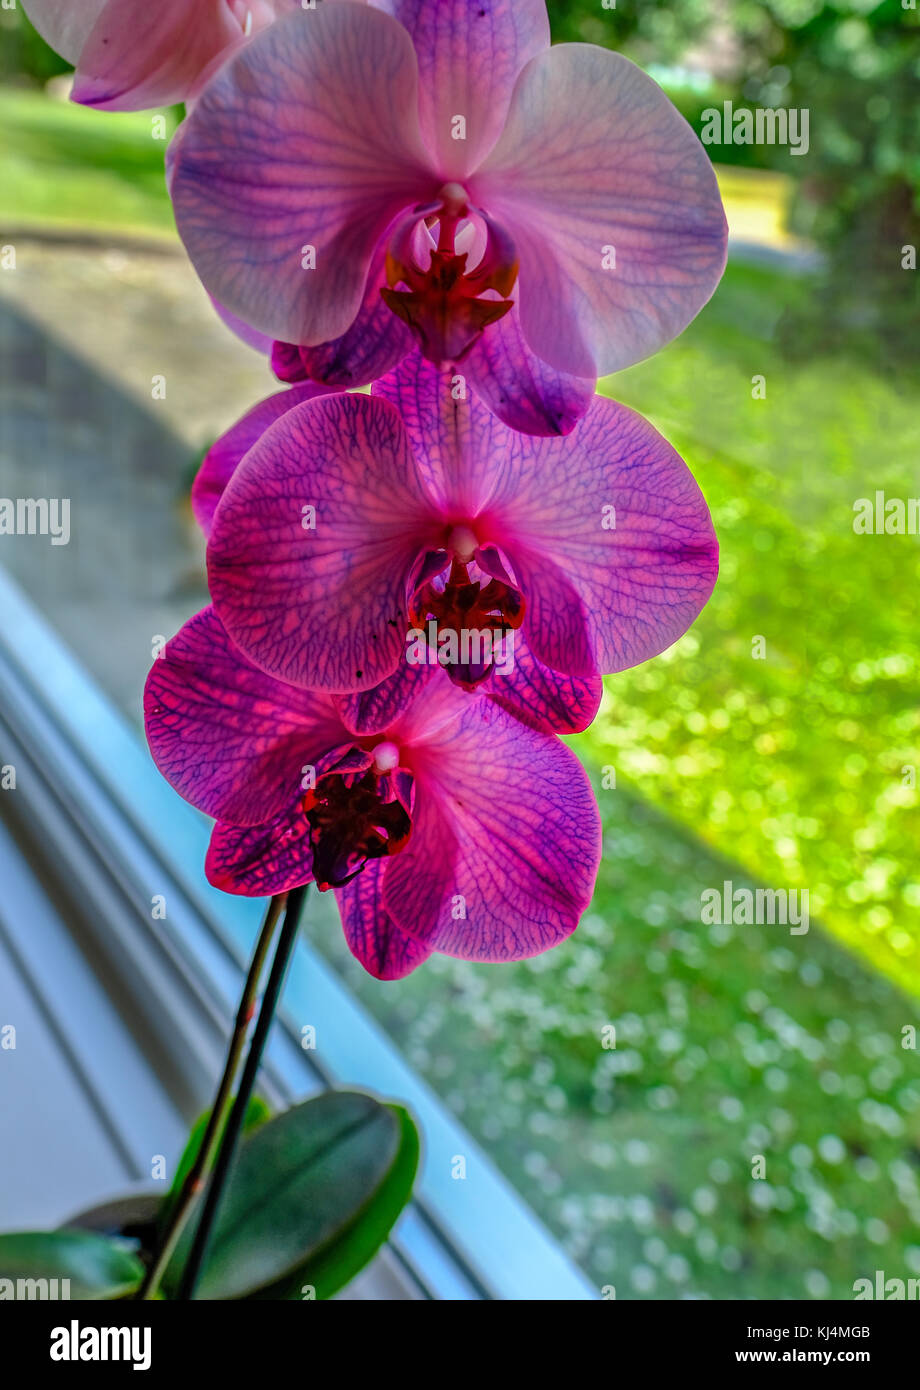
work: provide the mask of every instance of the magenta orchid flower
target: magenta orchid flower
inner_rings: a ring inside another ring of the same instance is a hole
[[[349,947],[369,972],[384,980],[406,975],[434,951],[472,960],[499,962],[534,956],[570,935],[591,898],[600,855],[600,822],[588,779],[576,758],[559,740],[518,723],[486,698],[470,698],[421,669],[415,674],[416,696],[406,709],[386,696],[332,697],[286,685],[258,669],[235,649],[212,608],[188,622],[152,666],[145,693],[146,732],[160,771],[187,800],[216,819],[206,863],[207,878],[222,890],[256,896],[275,894],[309,882],[335,891]]]
[[[195,489],[207,494],[208,564],[211,599],[233,640],[260,668],[294,685],[333,692],[368,690],[410,663],[432,664],[466,688],[481,687],[518,717],[548,729],[584,728],[596,712],[602,674],[619,671],[660,653],[690,626],[709,597],[717,575],[717,544],[706,504],[689,470],[668,443],[639,415],[601,396],[569,436],[535,439],[512,432],[473,397],[455,400],[450,378],[415,356],[374,386],[372,395],[331,394],[298,404],[277,417],[278,405],[264,404],[267,429],[234,467],[251,429],[207,459]],[[487,631],[500,633],[511,649],[476,663]]]
[[[478,628],[477,656],[485,646],[487,661],[462,663],[462,649],[453,661],[437,650],[436,632],[429,647],[426,634],[430,634],[427,615],[412,650],[407,650],[407,659],[386,682],[393,698],[412,697],[412,657],[415,664],[446,666],[449,675],[460,684],[477,685],[497,670],[499,677],[488,683],[488,695],[518,718],[545,732],[573,733],[586,729],[597,712],[603,691],[599,677],[574,678],[555,671],[536,659],[523,632],[512,630],[502,637],[503,624],[495,620],[501,615],[482,612],[479,617],[487,626]],[[274,422],[304,402],[336,391],[314,383],[307,383],[276,394],[257,405],[215,442],[205,457],[193,484],[191,498],[193,511],[206,537],[210,538],[218,504],[242,460]]]
[[[543,435],[567,432],[589,406],[595,378],[649,356],[681,331],[711,296],[725,265],[726,225],[714,173],[699,140],[656,84],[623,56],[587,44],[550,46],[544,0],[380,0],[372,6],[343,1],[280,19],[222,67],[178,133],[171,152],[171,188],[179,230],[204,285],[233,316],[275,343],[275,367],[288,382],[306,377],[349,387],[368,382],[393,367],[416,341],[432,363],[456,364],[491,408],[515,429]]]
[[[294,407],[327,394],[334,394],[338,388],[330,388],[317,383],[307,382],[276,393],[251,409],[216,441],[206,454],[191,488],[191,504],[194,515],[206,538],[210,535],[215,510],[229,482],[240,462],[271,425]]]
[[[246,42],[249,36],[274,22],[280,15],[301,7],[298,0],[26,0],[22,0],[26,14],[49,45],[76,67],[72,100],[96,108],[114,110],[140,110],[190,101],[220,64]]]

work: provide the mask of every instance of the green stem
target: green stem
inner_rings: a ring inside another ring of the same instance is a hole
[[[176,1296],[179,1301],[192,1299],[206,1258],[219,1206],[225,1190],[245,1117],[261,1063],[263,1052],[282,988],[287,967],[296,942],[299,920],[307,888],[303,887],[289,891],[284,919],[273,962],[236,1096],[228,1118],[221,1147],[211,1175],[204,1204],[190,1253],[184,1267]]]
[[[202,1141],[174,1204],[160,1245],[135,1296],[136,1300],[148,1300],[154,1297],[201,1190],[221,1137],[226,1113],[254,1009],[259,983],[277,923],[287,899],[286,893],[272,896],[266,912],[249,968],[239,1005],[223,1072]]]

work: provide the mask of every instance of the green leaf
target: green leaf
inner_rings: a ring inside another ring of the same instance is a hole
[[[70,1279],[69,1297],[74,1300],[102,1300],[123,1298],[138,1286],[143,1275],[143,1267],[139,1259],[122,1245],[106,1237],[89,1232],[61,1230],[46,1232],[14,1232],[0,1235],[0,1289],[6,1296],[10,1291],[4,1280],[13,1281],[12,1296],[17,1296],[16,1285],[19,1280]]]
[[[180,1193],[186,1177],[192,1167],[199,1152],[210,1116],[210,1110],[206,1110],[195,1121],[178,1165],[172,1184],[160,1207],[157,1218],[159,1231],[163,1231]],[[253,1096],[249,1101],[243,1127],[244,1133],[249,1133],[270,1118],[271,1112],[266,1102],[258,1096]],[[231,1096],[225,1106],[224,1123],[229,1115],[233,1100]]]
[[[292,1296],[285,1291],[309,1281],[300,1273],[315,1260],[325,1288],[335,1286],[335,1264],[323,1268],[337,1241],[345,1241],[342,1269],[354,1273],[378,1246],[373,1232],[389,1229],[408,1190],[406,1177],[417,1161],[417,1141],[406,1135],[411,1122],[406,1113],[359,1092],[330,1091],[303,1103],[265,1123],[244,1140],[221,1206],[209,1257],[196,1296],[210,1300],[242,1298],[262,1292],[269,1297]],[[381,1198],[380,1214],[366,1235],[355,1231],[359,1216],[371,1211],[375,1198]],[[168,1271],[168,1292],[187,1252],[190,1236],[187,1232]]]
[[[390,1171],[367,1205],[354,1222],[317,1255],[306,1262],[293,1278],[252,1296],[259,1299],[303,1299],[305,1287],[313,1287],[315,1300],[329,1300],[338,1290],[344,1287],[367,1265],[383,1244],[410,1197],[418,1166],[420,1150],[419,1135],[411,1116],[403,1107],[391,1105],[390,1109],[399,1121],[401,1138],[400,1147]]]

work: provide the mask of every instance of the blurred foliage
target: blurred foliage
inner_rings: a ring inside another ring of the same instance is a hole
[[[607,8],[602,0],[547,0],[553,42],[588,42],[625,50],[638,62],[670,62],[679,58],[686,48],[709,30],[714,20],[713,0],[683,0],[679,5],[670,0],[619,0],[612,8]]]
[[[28,20],[20,5],[13,9],[0,8],[0,80],[4,84],[32,85],[43,84],[53,77],[70,71],[70,64],[51,50]]]
[[[920,894],[916,858],[920,832],[920,667],[915,636],[920,549],[916,535],[854,535],[854,502],[882,488],[890,498],[915,496],[920,429],[916,411],[917,371],[882,374],[870,367],[871,340],[790,365],[776,347],[777,322],[810,301],[811,282],[732,264],[708,310],[666,351],[604,383],[604,389],[649,417],[683,454],[708,499],[721,545],[720,580],[695,628],[661,658],[607,680],[608,702],[582,744],[633,782],[649,798],[772,885],[809,888],[812,911],[873,963],[916,993],[920,988]],[[753,376],[765,377],[766,399],[752,399]],[[765,638],[766,659],[754,659],[752,639]]]
[[[817,291],[818,312],[792,313],[781,331],[785,351],[805,356],[841,331],[872,329],[881,350],[895,362],[912,348],[920,301],[917,273],[902,268],[902,248],[920,246],[920,13],[896,0],[731,0],[717,9],[701,0],[677,6],[666,0],[622,0],[613,11],[604,9],[594,0],[549,0],[556,39],[580,39],[621,48],[652,70],[698,132],[700,110],[723,101],[727,93],[715,87],[701,96],[670,81],[654,67],[680,61],[692,45],[698,62],[717,46],[721,83],[738,105],[809,109],[811,131],[808,155],[794,156],[782,147],[722,146],[712,151],[720,161],[767,164],[796,176],[792,229],[811,237],[828,255],[827,271]],[[731,41],[718,44],[728,27]]]
[[[105,113],[59,100],[51,100],[36,91],[16,88],[0,91],[0,121],[6,137],[0,150],[0,182],[3,188],[4,213],[8,221],[39,222],[108,231],[134,229],[171,235],[175,224],[166,191],[163,165],[166,140],[152,138],[151,113]],[[175,113],[168,113],[166,135],[171,135],[176,123]]]
[[[917,271],[902,268],[902,248],[920,248],[920,20],[916,9],[903,9],[900,0],[888,0],[873,6],[854,0],[823,7],[811,0],[775,0],[766,8],[780,22],[790,10],[799,21],[783,28],[778,60],[790,74],[781,99],[788,105],[812,109],[812,146],[797,188],[792,210],[793,226],[813,238],[829,255],[828,271],[819,293],[817,311],[792,315],[783,333],[785,347],[806,355],[833,330],[871,327],[890,360],[913,350],[920,303]]]

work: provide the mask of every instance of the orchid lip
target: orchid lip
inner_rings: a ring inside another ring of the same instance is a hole
[[[421,558],[409,598],[410,637],[413,642],[424,641],[430,650],[438,650],[437,660],[454,683],[471,691],[488,678],[498,657],[494,655],[496,638],[503,653],[503,645],[524,622],[525,599],[495,546],[482,546],[469,524],[460,523],[450,527],[444,547]],[[481,654],[476,659],[462,654],[475,650]]]
[[[490,324],[503,318],[514,307],[510,296],[518,274],[517,252],[509,236],[479,209],[471,206],[466,190],[458,182],[446,182],[434,202],[402,218],[386,247],[386,284],[380,291],[384,304],[412,330],[426,358],[439,366],[462,361]]]
[[[370,766],[361,769],[327,773],[303,799],[302,809],[309,825],[314,879],[320,891],[344,886],[358,876],[370,861],[398,854],[408,842],[412,828],[411,817],[390,776],[399,764],[399,748],[393,743],[385,739],[372,751]]]

